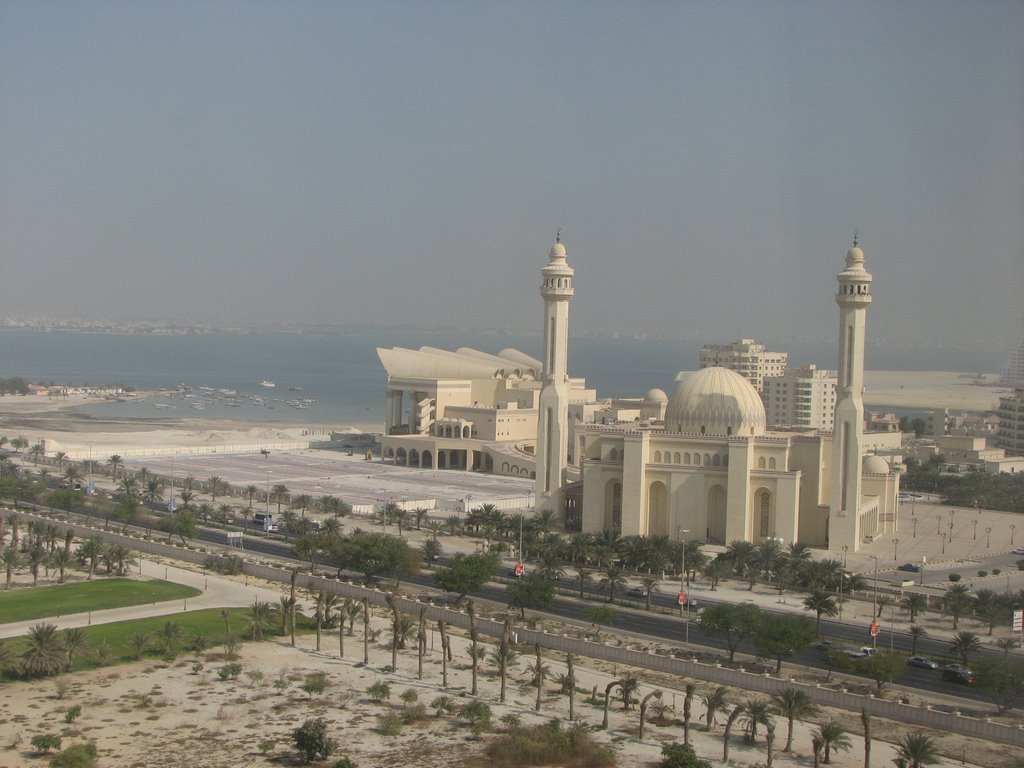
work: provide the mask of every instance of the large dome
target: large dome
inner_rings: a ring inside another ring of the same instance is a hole
[[[705,434],[718,436],[731,435],[757,435],[764,434],[766,422],[765,410],[759,394],[744,377],[728,369],[720,367],[710,367],[683,378],[668,403],[665,416],[666,431]]]

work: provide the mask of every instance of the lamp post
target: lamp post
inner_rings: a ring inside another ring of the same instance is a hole
[[[990,548],[990,540],[992,528],[987,526],[986,531],[986,549]]]
[[[913,530],[913,538],[917,539],[916,538],[916,533],[917,521],[916,516],[912,516]]]
[[[894,538],[893,542],[894,548],[894,554],[893,559],[895,562],[898,558],[897,557],[897,548],[899,543],[899,539],[898,538]]]
[[[842,565],[842,569],[840,573],[839,586],[839,599],[838,601],[839,617],[840,622],[842,622],[843,603],[843,597],[844,583],[846,576],[846,564],[848,545],[843,544],[842,548],[843,554]]]
[[[937,535],[941,535],[941,527],[942,517],[941,513],[936,515],[937,527]]]
[[[942,539],[942,548],[941,553],[945,555],[945,547],[947,539],[947,535],[944,531],[941,535]]]
[[[874,562],[873,591],[873,599],[872,622],[874,622],[877,611],[877,599],[878,595],[877,590],[878,560],[879,559],[877,555],[870,555]],[[873,634],[872,639],[873,648],[876,644],[877,636]]]
[[[972,521],[973,529],[973,540],[977,541],[977,532],[978,520],[976,519]]]
[[[681,614],[685,608],[684,629],[684,645],[688,645],[689,613],[690,596],[686,592],[687,582],[687,576],[685,564],[685,548],[686,544],[685,535],[689,533],[689,529],[683,529],[679,526],[677,526],[681,544],[681,563],[680,586],[680,591],[686,593],[685,604],[680,606]]]
[[[1011,534],[1010,545],[1013,546],[1014,544],[1014,538],[1016,525],[1014,524],[1010,524],[1009,529],[1010,527]]]

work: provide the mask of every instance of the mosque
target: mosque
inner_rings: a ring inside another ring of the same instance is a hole
[[[872,278],[857,240],[847,254],[835,298],[839,308],[838,373],[833,432],[808,429],[769,430],[761,396],[743,376],[723,367],[711,367],[680,377],[672,397],[657,389],[634,401],[601,402],[583,380],[568,376],[568,311],[575,290],[564,244],[559,240],[551,247],[540,290],[544,303],[544,353],[541,361],[509,349],[494,356],[472,350],[377,350],[389,375],[383,459],[414,466],[489,471],[533,477],[537,509],[558,510],[568,529],[595,532],[614,527],[624,535],[684,536],[714,542],[777,540],[854,551],[876,535],[896,531],[899,476],[882,457],[869,453],[863,429],[864,332]]]

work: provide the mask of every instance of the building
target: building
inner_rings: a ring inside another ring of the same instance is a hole
[[[1024,388],[1016,388],[1012,394],[1000,398],[996,414],[999,418],[999,428],[993,439],[995,445],[1004,449],[1009,456],[1024,456]]]
[[[1016,349],[1009,355],[1003,369],[1002,376],[1002,383],[1008,386],[1016,387],[1020,387],[1024,386],[1024,330],[1022,330]]]
[[[667,403],[663,421],[581,425],[576,430],[581,439],[581,528],[590,533],[616,527],[623,535],[685,536],[712,542],[759,541],[767,537],[825,547],[857,549],[866,538],[897,529],[898,474],[881,456],[865,454],[862,405],[864,329],[871,277],[864,269],[864,254],[855,244],[848,254],[836,297],[840,310],[839,376],[835,415],[838,430],[831,434],[816,429],[768,431],[765,404],[749,378],[750,370],[738,371],[722,365],[707,365],[697,373],[680,376],[676,390]],[[729,349],[704,348],[710,353],[720,352],[720,360],[739,362]],[[732,346],[754,345],[749,339]],[[715,358],[704,356],[702,366]]]
[[[769,425],[802,427],[828,431],[832,430],[834,417],[836,378],[830,371],[817,369],[813,364],[805,367],[786,369],[783,375],[763,378],[762,395]]]
[[[757,391],[762,391],[765,377],[783,376],[786,368],[788,354],[784,352],[774,352],[766,351],[764,345],[756,343],[753,339],[744,338],[727,345],[704,345],[700,353],[700,368],[721,367],[737,372],[751,383]]]

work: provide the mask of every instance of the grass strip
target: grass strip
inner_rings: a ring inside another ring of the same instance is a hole
[[[0,624],[159,602],[193,597],[201,594],[201,590],[161,580],[143,580],[119,578],[104,579],[41,587],[22,587],[0,593]]]

